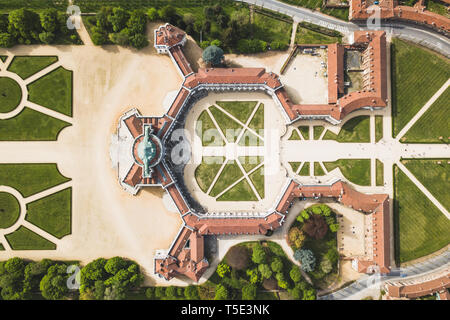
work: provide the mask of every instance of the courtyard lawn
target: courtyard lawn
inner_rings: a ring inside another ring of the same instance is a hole
[[[7,58],[7,56],[1,55],[0,56],[0,60],[3,62],[5,62]]]
[[[265,196],[264,174],[264,166],[261,166],[261,167],[253,172],[249,177],[254,186],[262,200]]]
[[[8,193],[4,192],[0,192],[0,229],[5,229],[11,227],[18,219],[20,215],[20,206],[18,200],[12,195]]]
[[[383,186],[384,184],[384,166],[383,162],[377,159],[376,160],[376,185],[379,186]]]
[[[309,126],[299,126],[298,128],[304,140],[309,140]]]
[[[325,173],[323,169],[322,168],[322,167],[319,162],[314,162],[314,176],[321,176],[325,175]]]
[[[301,164],[301,162],[289,162],[290,165],[294,173],[296,173]]]
[[[225,143],[220,133],[214,124],[211,118],[206,110],[203,110],[200,115],[196,122],[196,127],[195,131],[202,141],[202,146],[224,146]]]
[[[248,127],[252,129],[260,135],[263,136],[264,122],[264,104],[260,103],[257,110],[249,124]]]
[[[72,188],[68,188],[55,193],[27,204],[27,209],[26,220],[59,239],[60,239],[67,235],[71,234],[72,200]]]
[[[358,116],[351,119],[344,123],[338,135],[335,134],[328,130],[325,134],[323,138],[325,140],[335,140],[342,143],[349,142],[370,142],[370,116]]]
[[[0,164],[0,185],[9,186],[19,191],[25,198],[37,193],[71,180],[71,179],[64,177],[59,171],[56,164]]]
[[[293,129],[291,135],[288,140],[301,140],[299,133],[298,134],[297,130],[294,129],[294,131]]]
[[[391,57],[392,102],[393,134],[394,138],[401,130],[447,80],[450,76],[450,63],[443,58],[427,50],[410,43],[394,38],[391,47]]]
[[[56,141],[60,132],[65,128],[71,126],[71,124],[36,111],[25,107],[19,114],[12,118],[4,120],[0,120],[0,141]]]
[[[24,226],[20,226],[16,231],[4,236],[13,250],[56,250],[56,245],[48,240],[35,233]]]
[[[309,162],[305,162],[300,170],[299,175],[302,176],[309,176],[310,174],[310,164]]]
[[[396,260],[401,263],[416,259],[430,254],[444,247],[450,243],[450,220],[439,210],[434,205],[406,175],[396,166],[394,166],[394,176],[395,180],[394,189],[394,224],[395,246]]]
[[[232,160],[230,160],[225,166],[213,187],[210,193],[211,197],[215,197],[219,194],[225,189],[236,181],[243,176],[243,174],[237,163]]]
[[[203,157],[202,162],[195,170],[195,176],[197,183],[202,191],[206,193],[225,160],[225,157]]]
[[[28,85],[29,97],[29,101],[33,102],[68,116],[72,116],[72,106],[73,98],[72,94],[73,78],[72,80],[73,75],[72,71],[67,70],[62,67],[59,67],[41,78]]]
[[[258,199],[254,193],[249,183],[248,183],[246,179],[243,179],[238,183],[222,195],[216,199],[218,200],[216,201],[257,201]]]
[[[328,172],[337,167],[339,167],[344,177],[351,182],[363,186],[369,186],[371,183],[371,172],[370,159],[340,159],[334,162],[324,162],[324,165]]]
[[[7,113],[14,110],[20,103],[22,98],[22,92],[21,88],[17,82],[10,78],[6,77],[0,77],[0,113]]]
[[[322,126],[314,126],[313,128],[314,140],[318,140],[320,137],[324,129],[324,127]]]
[[[241,137],[238,143],[238,145],[243,146],[264,146],[264,141],[261,139],[256,135],[249,130],[247,128]]]
[[[383,116],[375,116],[375,142],[376,142],[380,141],[383,137]]]
[[[401,161],[407,168],[425,187],[449,212],[450,210],[450,164],[448,163],[450,159],[405,159]]]
[[[250,172],[253,168],[257,167],[264,159],[264,157],[258,156],[244,156],[246,157],[240,156],[238,159],[240,163],[243,167],[246,172]]]
[[[4,251],[5,250],[3,245],[0,243],[0,251]]]
[[[237,122],[228,116],[216,107],[212,105],[209,109],[211,113],[215,119],[221,130],[223,134],[226,138],[228,142],[232,143],[236,142],[236,140],[243,127]]]
[[[216,104],[227,112],[229,113],[244,124],[245,124],[257,104],[257,101],[217,101]]]
[[[450,129],[450,88],[447,88],[441,95],[419,119],[412,126],[401,139],[401,142],[410,143],[449,143]],[[438,138],[442,137],[442,139]]]
[[[52,64],[58,61],[58,57],[54,56],[15,56],[12,61],[8,68],[8,71],[15,73],[21,77],[22,79],[26,79],[32,75],[42,70]]]

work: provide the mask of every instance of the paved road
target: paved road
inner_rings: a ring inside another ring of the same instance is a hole
[[[326,27],[330,29],[336,30],[342,33],[349,33],[357,30],[370,29],[365,22],[359,23],[347,22],[309,9],[290,5],[274,0],[235,0],[237,1],[256,5],[291,16],[295,21],[305,21]],[[386,32],[403,39],[412,41],[419,44],[430,48],[450,58],[450,42],[448,38],[429,29],[418,25],[411,25],[400,22],[391,21],[382,23],[380,29],[385,30]]]

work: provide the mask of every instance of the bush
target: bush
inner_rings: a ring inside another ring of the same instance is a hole
[[[112,25],[112,27],[113,31],[117,33],[126,27],[127,23],[130,18],[130,14],[125,10],[119,7],[112,9],[112,14],[107,17],[108,22]]]
[[[293,289],[289,290],[289,293],[293,299],[298,300],[300,300],[303,296],[303,291],[299,285],[297,284],[296,284]]]
[[[147,299],[151,300],[155,298],[155,289],[154,287],[150,287],[146,289],[145,294]]]
[[[271,41],[270,48],[273,50],[278,50],[283,51],[287,49],[289,44],[278,41],[273,41],[272,43]]]
[[[257,288],[255,284],[246,284],[242,289],[242,300],[252,300],[256,299],[256,294]]]
[[[311,250],[307,249],[299,249],[294,252],[294,258],[299,261],[301,262],[301,268],[306,272],[310,272],[314,270],[315,266],[315,259],[314,255]]]
[[[330,247],[324,256],[324,258],[328,259],[331,263],[333,265],[337,263],[339,259],[339,254],[335,246],[330,246]]]
[[[339,224],[337,223],[333,224],[330,224],[329,227],[332,232],[337,232],[339,229]]]
[[[139,34],[143,35],[145,33],[146,27],[147,18],[143,10],[133,10],[130,15],[129,19],[126,24],[130,32],[130,35],[134,35]]]
[[[127,28],[126,28],[121,31],[117,33],[110,33],[109,36],[110,41],[116,44],[124,46],[128,45],[130,40],[128,30]]]
[[[215,300],[227,300],[228,298],[228,291],[226,287],[220,284],[219,283],[216,287],[215,294]]]
[[[288,243],[294,250],[302,247],[304,242],[306,238],[304,234],[300,229],[296,227],[292,227],[289,231],[288,236]]]
[[[282,260],[278,257],[275,257],[272,262],[271,264],[271,268],[273,272],[277,273],[282,272],[283,268],[283,264]]]
[[[54,41],[55,37],[55,35],[51,32],[43,32],[39,34],[39,37],[40,41],[46,44],[50,44]]]
[[[205,40],[200,43],[200,47],[203,49],[205,49],[210,46],[210,42],[206,40]]]
[[[219,264],[216,271],[219,276],[219,277],[223,278],[229,271],[230,273],[230,268],[227,264],[223,263],[222,263],[220,264]]]
[[[241,53],[256,53],[263,52],[267,51],[267,42],[257,39],[239,39],[237,43],[237,50]]]
[[[215,46],[220,47],[222,43],[220,40],[216,39],[212,41],[211,40],[211,45]]]
[[[42,11],[40,15],[40,22],[42,27],[46,32],[53,33],[53,34],[58,31],[60,27],[59,24],[58,18],[58,14],[57,10],[53,8],[49,8]]]
[[[272,275],[272,271],[268,264],[260,264],[258,267],[258,271],[259,271],[263,279],[269,279]]]
[[[316,300],[316,294],[314,289],[308,289],[303,292],[303,300]]]
[[[191,300],[198,300],[199,298],[198,290],[196,286],[192,285],[190,285],[186,287],[184,291],[184,296],[185,294],[186,299]]]
[[[260,279],[259,273],[257,268],[253,268],[255,269],[250,269],[246,271],[246,273],[249,277],[249,280],[251,284],[257,283]]]
[[[252,261],[257,264],[261,264],[265,262],[267,257],[266,258],[266,253],[264,249],[261,245],[262,244],[256,243],[252,250]]]
[[[176,296],[176,291],[177,291],[175,286],[170,286],[166,288],[166,292],[165,292],[167,297],[171,298],[175,298]]]
[[[147,44],[149,43],[146,36],[142,34],[135,34],[129,38],[130,45],[137,49],[141,49],[149,45]]]
[[[13,36],[7,33],[0,33],[0,47],[5,48],[9,48],[15,45],[16,44],[15,40]]]
[[[302,279],[302,275],[300,270],[298,266],[293,265],[290,271],[290,276],[292,280],[296,283],[300,281]]]
[[[227,264],[231,266],[231,268],[238,270],[243,270],[247,268],[250,258],[250,254],[248,248],[244,246],[235,246],[230,249],[226,255],[225,259],[227,262]]]
[[[159,286],[155,288],[155,297],[157,298],[161,298],[165,297],[166,292],[166,288],[164,287]]]
[[[93,31],[91,35],[91,38],[92,42],[96,45],[102,45],[106,43],[107,42],[107,38],[106,34],[99,32],[98,29],[94,29],[95,28],[94,26]]]
[[[321,262],[320,265],[320,269],[326,274],[330,273],[332,270],[332,263],[330,261],[327,257],[324,257]]]
[[[279,272],[280,273],[276,273],[275,277],[277,281],[277,283],[280,288],[287,289],[288,287],[288,283],[285,278],[283,273]]]

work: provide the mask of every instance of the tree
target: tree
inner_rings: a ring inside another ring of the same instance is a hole
[[[227,264],[223,263],[222,263],[218,265],[217,269],[217,273],[222,279],[229,271],[230,273],[230,268]]]
[[[337,223],[333,223],[335,224],[330,224],[329,227],[332,232],[337,232],[339,229],[339,224]]]
[[[336,246],[330,246],[330,247],[324,256],[326,258],[330,261],[332,265],[336,264],[338,262],[339,258],[339,254],[336,248]]]
[[[112,14],[108,16],[107,17],[108,22],[110,23],[114,32],[119,32],[124,28],[126,27],[127,23],[130,18],[130,14],[125,10],[119,7],[112,9]]]
[[[303,291],[303,300],[316,300],[316,294],[314,289],[310,289]]]
[[[159,286],[155,288],[155,297],[157,298],[161,298],[165,297],[166,292],[166,288],[164,287]]]
[[[217,39],[216,39],[212,41],[211,40],[211,45],[213,45],[219,47],[221,46],[221,41]]]
[[[330,261],[327,257],[324,257],[321,262],[320,265],[320,269],[326,274],[330,273],[332,270],[332,263]]]
[[[69,276],[67,272],[67,266],[64,264],[56,264],[49,267],[46,275],[42,279],[40,283],[40,290],[42,295],[45,299],[52,300],[58,300],[62,299],[66,297],[69,291],[67,285],[67,280]]]
[[[271,264],[271,268],[273,272],[278,273],[282,272],[283,268],[283,264],[282,260],[278,257],[275,257],[272,262]]]
[[[5,48],[9,48],[15,45],[15,40],[13,36],[8,33],[0,33],[0,47]]]
[[[272,271],[268,264],[260,264],[258,267],[258,271],[259,271],[263,279],[269,279],[272,275]]]
[[[291,279],[296,283],[300,281],[302,279],[302,275],[300,270],[299,267],[298,267],[294,265],[291,269],[289,274]]]
[[[129,30],[130,34],[131,35],[135,35],[139,34],[143,35],[145,33],[147,18],[143,10],[133,10],[131,13],[130,17],[126,24]]]
[[[248,14],[244,11],[239,11],[235,10],[237,11],[233,11],[230,18],[231,22],[232,22],[236,23],[239,28],[242,28],[246,26],[250,22],[250,18]]]
[[[89,263],[84,267],[81,270],[81,286],[90,286],[94,285],[95,281],[100,280],[102,280],[106,278],[106,272],[104,268],[106,263],[107,263],[107,260],[103,258],[99,258]]]
[[[221,284],[219,284],[216,286],[215,295],[215,300],[227,300],[228,298],[228,291],[226,287]]]
[[[300,300],[303,296],[303,291],[299,285],[297,283],[290,291],[289,289],[289,293],[293,299],[298,300]]]
[[[256,296],[257,288],[255,284],[246,284],[242,289],[242,300],[252,300],[256,299]]]
[[[112,31],[113,29],[112,25],[108,18],[112,14],[113,10],[111,7],[107,6],[105,7],[101,7],[99,11],[96,15],[96,25],[98,28],[98,32],[106,34]]]
[[[322,204],[319,206],[322,212],[322,215],[326,217],[330,216],[332,212],[331,209],[331,208],[324,204]]]
[[[313,214],[305,223],[302,229],[303,231],[311,237],[317,240],[322,239],[324,238],[328,230],[328,226],[324,218],[317,214]]]
[[[261,245],[262,244],[257,243],[253,248],[252,253],[252,261],[257,264],[260,264],[265,262],[266,260],[266,253],[264,249]]]
[[[25,265],[26,265],[24,260],[20,258],[12,258],[8,260],[0,263],[0,281],[1,295],[3,300],[19,300],[23,299],[23,286]]]
[[[289,230],[288,237],[288,242],[289,244],[294,250],[297,249],[301,248],[306,238],[303,232],[297,227],[293,227]]]
[[[185,13],[183,16],[183,22],[187,25],[185,26],[192,25],[193,25],[195,21],[195,18],[193,14],[191,13]]]
[[[314,255],[311,250],[307,249],[299,249],[294,252],[294,258],[299,261],[300,261],[301,265],[301,268],[306,272],[310,272],[314,270],[315,266],[315,260],[316,262]]]
[[[296,220],[302,223],[307,220],[308,220],[310,216],[309,215],[309,214],[306,209],[305,209],[301,211],[299,215],[298,215],[296,219],[298,219]]]
[[[20,42],[26,43],[35,40],[39,40],[39,34],[41,30],[40,18],[38,14],[29,10],[23,9],[14,10],[9,13],[9,23],[8,32],[18,37]]]
[[[257,268],[252,268],[254,269],[248,269],[246,272],[246,273],[249,277],[249,282],[253,284],[258,282],[260,280],[260,276]]]
[[[47,32],[55,34],[58,30],[59,32],[59,27],[58,14],[57,10],[53,8],[43,10],[40,14],[40,21],[42,28]]]
[[[160,19],[167,22],[173,24],[175,23],[178,17],[177,12],[176,14],[176,9],[170,5],[167,5],[160,9],[159,13]]]
[[[130,41],[129,32],[128,28],[126,28],[117,33],[110,33],[109,36],[110,41],[114,43],[119,45],[124,46],[128,45]]]
[[[244,246],[241,246],[237,245],[239,246],[234,246],[227,252],[226,257],[225,256],[227,262],[231,267],[232,268],[238,270],[243,270],[247,268],[250,258],[250,254],[248,248]]]
[[[214,10],[212,6],[208,6],[204,8],[204,14],[207,20],[208,19],[212,19],[214,18],[214,14],[215,14]]]
[[[52,44],[55,39],[55,35],[53,33],[49,32],[43,32],[39,34],[39,37],[40,41],[46,44]]]
[[[92,42],[96,45],[102,45],[106,43],[107,41],[107,35],[99,30],[97,27],[93,27],[92,30],[91,38]]]
[[[192,285],[190,285],[186,287],[184,291],[184,296],[189,300],[198,300],[199,298],[198,290],[196,286]]]
[[[277,283],[280,288],[287,289],[288,287],[288,283],[285,278],[283,273],[279,272],[280,273],[276,273],[275,277],[277,281]]]
[[[39,262],[31,262],[27,264],[24,270],[23,292],[26,297],[30,293],[34,291],[38,291],[40,287],[40,282],[43,277],[47,272],[48,268],[54,263],[48,259],[44,259]]]
[[[136,34],[132,36],[129,39],[131,46],[139,50],[147,46],[149,42],[148,41],[146,36],[142,34]]]
[[[288,48],[288,44],[284,42],[278,41],[274,41],[270,43],[270,48],[273,50],[278,50],[283,51],[287,49]]]
[[[222,49],[221,48],[214,45],[212,45],[208,47],[203,51],[202,57],[205,62],[212,65],[213,66],[217,66],[221,64],[224,58],[224,53]]]
[[[148,287],[145,291],[146,298],[150,300],[154,299],[155,297],[155,288],[153,287]]]
[[[230,19],[229,18],[226,14],[221,14],[217,16],[216,21],[218,25],[222,28],[226,28],[228,24]]]
[[[147,14],[149,21],[155,21],[159,19],[160,18],[158,12],[155,7],[154,9],[153,7],[151,8],[147,11]]]
[[[7,33],[8,31],[9,20],[8,19],[8,15],[0,15],[0,33]]]
[[[174,298],[176,297],[176,287],[174,286],[170,286],[166,288],[166,296],[173,299]]]

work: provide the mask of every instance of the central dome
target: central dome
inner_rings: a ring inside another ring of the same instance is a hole
[[[137,150],[138,156],[142,161],[143,163],[147,162],[149,163],[153,160],[156,155],[157,151],[157,148],[154,142],[150,139],[143,139],[138,146]]]

